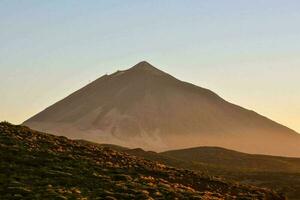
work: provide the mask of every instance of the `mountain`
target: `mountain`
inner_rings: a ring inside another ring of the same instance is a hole
[[[300,135],[294,131],[254,112],[233,104],[226,101],[210,90],[181,81],[143,61],[128,70],[126,70],[103,76],[24,122],[24,125],[41,131],[103,143],[110,143],[133,148],[140,147],[150,150],[162,151],[167,150],[201,146],[218,146],[249,153],[254,153],[300,157]]]
[[[198,173],[188,170],[178,169],[113,150],[107,147],[101,147],[92,143],[70,140],[65,137],[59,137],[31,130],[26,127],[12,125],[4,121],[0,126],[0,199],[116,199],[203,199],[207,200],[236,199],[279,200],[285,200],[284,196],[278,194],[270,190],[231,182],[227,182],[223,179],[211,177],[202,173]]]

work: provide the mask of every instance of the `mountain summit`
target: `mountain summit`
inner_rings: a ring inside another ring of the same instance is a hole
[[[226,101],[210,90],[181,81],[144,61],[137,64],[130,69],[103,76],[24,122],[28,126],[35,129],[75,138],[85,139],[102,143],[111,143],[131,147],[141,147],[152,150],[166,150],[204,145],[205,146],[219,146],[250,153],[258,153],[289,156],[300,156],[300,135],[294,131],[254,112],[230,103]]]
[[[154,72],[163,73],[163,72],[159,70],[149,63],[145,61],[143,61],[139,63],[132,67],[130,70],[136,70],[145,71]]]

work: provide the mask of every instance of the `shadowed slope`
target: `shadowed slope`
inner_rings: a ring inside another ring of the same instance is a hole
[[[294,158],[274,156],[248,154],[217,147],[201,147],[186,149],[175,150],[166,152],[158,153],[151,151],[145,151],[139,148],[135,149],[130,149],[114,145],[105,145],[101,144],[101,146],[108,146],[119,151],[123,152],[150,160],[155,161],[178,168],[190,169],[196,171],[205,172],[210,175],[222,177],[228,180],[233,180],[242,183],[255,185],[259,187],[270,188],[286,195],[289,200],[298,200],[300,195],[300,158]]]
[[[190,171],[173,168],[156,162],[152,162],[107,148],[103,148],[90,143],[83,143],[79,141],[70,140],[64,137],[59,137],[34,131],[26,127],[16,126],[6,123],[0,123],[0,172],[0,199],[203,199],[207,200],[230,199],[284,200],[283,197],[269,190],[227,182]]]
[[[176,150],[168,151],[160,153],[160,155],[163,155],[178,159],[184,160],[190,162],[197,162],[215,165],[222,167],[225,167],[232,170],[237,169],[243,169],[255,171],[255,170],[260,171],[286,172],[300,173],[300,158],[295,158],[274,156],[258,155],[252,154],[248,154],[226,149],[217,147],[196,147],[198,148],[193,148]]]
[[[41,131],[52,132],[56,134],[63,134],[69,137],[116,144],[132,147],[141,147],[153,150],[166,150],[197,146],[220,146],[245,152],[295,156],[300,156],[300,136],[295,132],[256,113],[227,102],[211,91],[179,80],[159,70],[146,62],[141,62],[130,69],[101,77],[90,84],[29,119],[24,124]]]

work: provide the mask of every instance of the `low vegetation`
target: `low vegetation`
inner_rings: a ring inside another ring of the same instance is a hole
[[[243,199],[280,200],[286,198],[270,190],[226,181],[203,174],[191,171],[169,167],[161,163],[130,155],[124,152],[114,150],[108,147],[103,147],[99,145],[80,141],[70,140],[64,137],[60,137],[42,133],[35,131],[23,126],[15,126],[6,122],[0,124],[0,199],[216,199]]]
[[[300,194],[300,158],[291,158],[274,156],[258,155],[247,154],[217,147],[202,147],[178,150],[159,153],[149,151],[145,151],[141,149],[128,149],[111,145],[102,145],[137,156],[150,160],[159,162],[174,167],[187,169],[195,171],[204,172],[211,175],[224,178],[228,181],[236,181],[240,183],[253,185],[260,187],[269,188],[287,196],[289,200],[299,200]]]

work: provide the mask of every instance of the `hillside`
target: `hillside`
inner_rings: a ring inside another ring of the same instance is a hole
[[[233,170],[236,169],[252,170],[253,171],[257,170],[261,171],[284,172],[300,172],[300,158],[294,158],[274,156],[260,155],[251,154],[243,153],[218,147],[198,147],[194,148],[175,150],[163,152],[162,151],[161,155],[165,155],[171,157],[190,162],[197,162],[209,164],[229,168]]]
[[[261,187],[271,188],[286,194],[289,200],[298,200],[300,196],[300,158],[272,156],[248,154],[234,151],[217,147],[199,147],[197,148],[193,148],[169,151],[160,153],[158,157],[165,156],[172,161],[169,163],[173,166],[183,166],[188,169],[192,169],[197,171],[201,171],[206,168],[209,174],[214,175],[221,176],[227,179],[255,185]],[[183,161],[181,165],[173,164],[174,159]]]
[[[145,62],[141,62],[128,70],[120,71],[110,75],[105,75],[41,112],[24,122],[25,125],[37,130],[66,136],[72,138],[119,145],[134,148],[141,148],[149,150],[160,151],[201,146],[218,146],[249,153],[253,153],[300,157],[300,135],[294,131],[254,112],[228,102],[209,90],[179,80]]]
[[[103,147],[86,142],[70,140],[64,137],[59,137],[31,130],[23,126],[15,126],[5,122],[0,124],[0,172],[0,199],[173,199],[177,198],[182,199],[266,199],[278,200],[284,198],[269,190],[227,182],[223,180],[214,178],[203,174],[181,169],[174,168],[155,162],[150,161],[124,153],[113,150],[107,147]]]
[[[227,180],[231,180],[254,185],[261,187],[269,188],[278,191],[287,195],[288,199],[293,200],[298,200],[300,195],[300,158],[293,158],[273,156],[247,154],[230,150],[217,147],[200,147],[187,149],[175,150],[166,152],[158,153],[150,151],[145,151],[141,149],[130,149],[113,145],[102,145],[105,146],[109,146],[119,151],[121,151],[150,160],[160,162],[174,167],[188,169],[201,172],[205,172],[211,175],[225,178]]]

